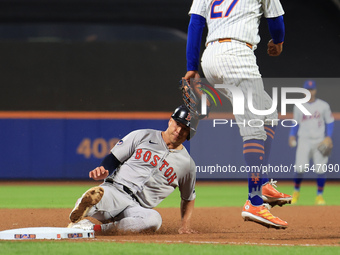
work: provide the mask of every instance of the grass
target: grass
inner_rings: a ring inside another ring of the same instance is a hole
[[[300,255],[339,254],[339,247],[307,247],[293,246],[289,247],[271,246],[259,246],[245,245],[241,246],[237,245],[221,245],[203,244],[199,245],[183,244],[166,244],[144,243],[126,243],[104,242],[79,242],[57,241],[34,242],[30,241],[17,241],[13,242],[5,241],[0,242],[0,246],[1,254],[9,255],[24,254],[31,255],[41,254],[58,255],[93,254],[109,255],[113,254],[128,255],[154,255],[177,254],[211,254],[215,255],[224,254],[232,255],[249,254],[269,254],[274,255],[285,254]]]
[[[110,254],[155,254],[159,255],[168,254],[212,254],[216,255],[223,254],[237,255],[242,254],[288,254],[301,255],[328,254],[339,254],[340,247],[332,247],[274,246],[261,246],[243,245],[183,244],[185,243],[173,244],[141,243],[124,243],[89,241],[74,240],[70,241],[64,240],[56,240],[54,241],[0,241],[0,248],[1,254],[7,255],[24,254],[32,254],[36,255],[49,253],[49,255],[60,254],[97,254],[99,251],[101,255]],[[84,191],[91,187],[87,185],[67,185],[63,186],[41,185],[30,186],[22,185],[13,185],[15,186],[2,185],[0,189],[1,198],[0,203],[0,208],[72,208],[77,198],[81,196]],[[242,206],[247,196],[247,187],[246,183],[238,185],[234,183],[230,184],[209,184],[199,183],[196,188],[197,197],[195,207],[202,207]],[[307,183],[302,186],[299,205],[313,205],[316,192],[316,187],[314,183]],[[340,186],[334,182],[326,185],[324,197],[328,205],[340,205],[340,201],[337,196],[340,194]],[[174,207],[179,207],[180,195],[178,190],[176,190],[158,206],[163,208]],[[278,189],[282,192],[287,193],[291,193],[293,189],[292,183],[287,183],[281,182]]]
[[[60,186],[44,185],[29,186],[21,185],[9,186],[5,185],[0,187],[1,200],[0,201],[0,208],[72,208],[76,200],[91,186],[73,185]],[[196,186],[196,191],[197,197],[195,207],[214,207],[237,206],[242,206],[247,198],[247,188],[246,184],[239,185],[233,184],[227,184],[223,185],[219,183],[215,185],[207,185],[203,183]],[[316,185],[307,182],[301,189],[300,199],[298,205],[313,205],[316,194]],[[340,194],[340,185],[333,183],[326,185],[324,195],[327,205],[340,205],[340,201],[337,194]],[[158,206],[162,208],[179,207],[180,199],[180,195],[177,188],[173,193]],[[293,185],[289,183],[279,183],[279,190],[284,193],[291,194],[293,190]]]
[[[1,186],[0,191],[2,195],[1,197],[7,199],[1,199],[0,208],[72,208],[74,205],[77,199],[81,196],[83,192],[90,188],[92,186],[61,186],[41,185],[35,186],[17,185],[12,186]]]

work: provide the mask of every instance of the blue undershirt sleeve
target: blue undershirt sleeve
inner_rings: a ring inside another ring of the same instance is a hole
[[[334,122],[333,122],[326,124],[326,136],[327,136],[331,137],[333,133],[334,126]]]
[[[188,34],[186,51],[187,65],[187,71],[196,71],[198,70],[199,62],[200,48],[202,37],[203,30],[205,26],[206,20],[205,18],[199,15],[193,14],[191,14],[190,20],[188,28]]]
[[[103,160],[100,165],[101,166],[102,166],[107,170],[108,170],[111,175],[121,163],[112,153],[109,153]]]
[[[274,44],[278,44],[283,42],[284,40],[285,32],[285,28],[284,23],[283,16],[278,16],[280,17],[271,18],[267,18],[268,28],[269,26],[269,31],[273,40]]]
[[[290,134],[288,135],[293,136],[297,136],[298,131],[299,127],[299,124],[293,127],[291,127],[290,132]]]

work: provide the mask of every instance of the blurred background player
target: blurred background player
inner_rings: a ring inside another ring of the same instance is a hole
[[[203,54],[201,63],[205,77],[211,85],[220,84],[230,85],[239,87],[245,96],[245,115],[235,115],[237,123],[241,123],[256,119],[264,122],[265,126],[258,123],[252,126],[239,124],[240,133],[243,138],[243,153],[245,161],[248,166],[255,166],[259,167],[267,164],[272,141],[274,137],[277,123],[273,124],[270,120],[277,119],[277,112],[267,116],[254,115],[249,109],[247,99],[248,91],[252,90],[254,108],[260,110],[270,109],[272,105],[272,98],[265,92],[254,52],[260,40],[259,27],[261,16],[264,15],[267,20],[272,39],[268,43],[267,53],[271,56],[279,56],[282,51],[285,31],[283,17],[284,12],[279,0],[246,0],[242,1],[232,0],[221,1],[207,0],[194,0],[188,15],[191,15],[188,29],[187,50],[187,72],[184,77],[189,83],[191,79],[199,79],[198,67],[200,50],[203,29],[207,23],[208,33],[205,44],[206,48]],[[270,202],[272,206],[290,203],[292,197],[277,191],[267,177],[261,179],[261,173],[248,174],[248,198],[242,210],[242,217],[246,220],[257,222],[267,227],[284,228],[288,226],[286,222],[271,214],[263,202]],[[233,95],[227,88],[218,90],[233,103]]]
[[[303,174],[305,170],[304,166],[308,164],[309,169],[312,169],[313,165],[309,165],[311,158],[313,162],[315,171],[312,171],[318,174],[317,179],[317,194],[315,204],[320,205],[324,205],[325,201],[323,197],[323,192],[327,175],[322,171],[322,165],[328,163],[328,156],[324,156],[318,149],[319,144],[325,139],[332,143],[332,136],[334,124],[334,119],[329,104],[321,99],[316,98],[316,93],[317,93],[315,80],[307,80],[304,84],[304,88],[309,90],[311,94],[311,100],[303,106],[313,115],[309,116],[305,116],[295,105],[293,111],[294,115],[293,119],[297,121],[298,125],[291,128],[289,139],[289,146],[294,148],[297,144],[296,157],[296,161],[295,163],[297,172],[294,179],[294,190],[292,204],[296,204],[300,196],[300,188],[303,177]]]
[[[191,233],[195,232],[190,228],[190,219],[193,212],[195,199],[195,184],[196,180],[195,163],[182,143],[194,136],[199,121],[193,117],[185,106],[180,106],[174,111],[168,123],[168,128],[164,131],[148,129],[136,130],[127,135],[113,147],[110,154],[106,156],[100,166],[89,172],[89,177],[95,180],[105,180],[100,186],[94,187],[85,192],[76,204],[70,215],[71,223],[68,227],[99,231],[118,230],[138,232],[148,230],[157,231],[163,222],[160,215],[154,208],[178,187],[181,195],[181,225],[178,233]],[[83,217],[91,217],[105,224],[96,225]]]

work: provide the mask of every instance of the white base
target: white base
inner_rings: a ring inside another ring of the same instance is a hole
[[[35,227],[33,228],[25,228],[6,230],[0,232],[0,240],[16,240],[39,239],[69,239],[90,238],[94,238],[94,230],[85,230],[73,228],[68,228],[46,227]]]

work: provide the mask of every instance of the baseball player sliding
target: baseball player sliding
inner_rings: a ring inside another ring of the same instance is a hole
[[[298,124],[297,126],[291,128],[289,139],[289,146],[294,148],[297,144],[296,157],[296,175],[294,179],[295,189],[293,195],[292,204],[296,204],[300,196],[300,188],[304,172],[309,170],[318,174],[317,181],[317,194],[315,204],[320,205],[324,205],[325,201],[323,197],[323,192],[326,179],[325,166],[328,162],[328,157],[333,146],[331,137],[333,132],[334,120],[329,104],[321,99],[316,98],[316,83],[312,80],[307,80],[304,84],[304,88],[309,90],[311,94],[311,100],[303,106],[313,115],[309,116],[305,116],[295,105],[293,110],[294,118]],[[313,160],[314,166],[309,164],[311,159]],[[298,143],[296,137],[298,136]]]
[[[113,147],[110,154],[106,156],[100,166],[89,172],[89,177],[95,180],[105,180],[102,184],[85,192],[76,204],[70,215],[71,223],[68,227],[99,231],[117,230],[130,231],[157,230],[161,227],[162,221],[161,215],[151,208],[155,207],[178,187],[181,195],[181,225],[178,233],[191,233],[195,232],[190,228],[190,219],[194,209],[196,176],[195,169],[195,164],[182,143],[194,136],[199,121],[193,117],[185,106],[180,106],[173,113],[168,123],[168,128],[164,131],[146,129],[133,131],[126,136]],[[92,217],[102,222],[113,221],[97,226],[87,219],[82,219],[87,216]]]
[[[267,116],[260,116],[252,113],[248,107],[248,91],[252,91],[253,107],[258,110],[268,110],[272,105],[272,98],[265,92],[254,52],[260,40],[259,31],[260,16],[264,15],[267,21],[272,38],[269,42],[267,51],[270,56],[279,56],[282,51],[285,31],[283,17],[284,12],[279,0],[194,0],[189,13],[191,17],[188,29],[187,50],[187,72],[183,78],[188,81],[201,78],[198,72],[200,47],[203,28],[207,23],[208,33],[205,44],[206,48],[202,56],[201,65],[206,78],[211,85],[222,84],[236,86],[242,90],[245,99],[244,106],[244,115],[235,115],[236,120],[239,125],[240,133],[243,138],[243,155],[248,166],[258,166],[267,165],[272,141],[275,135],[275,130],[277,123],[273,126],[269,119],[277,119],[277,112]],[[268,203],[272,206],[285,204],[291,202],[292,197],[277,191],[273,186],[275,182],[269,180],[267,176],[261,177],[260,173],[253,174],[248,176],[248,198],[242,210],[242,217],[247,220],[262,224],[267,227],[279,228],[286,228],[288,223],[272,215],[264,203]],[[227,89],[218,90],[233,103],[233,93]],[[259,123],[251,127],[243,124],[252,120],[261,120],[264,126]]]

